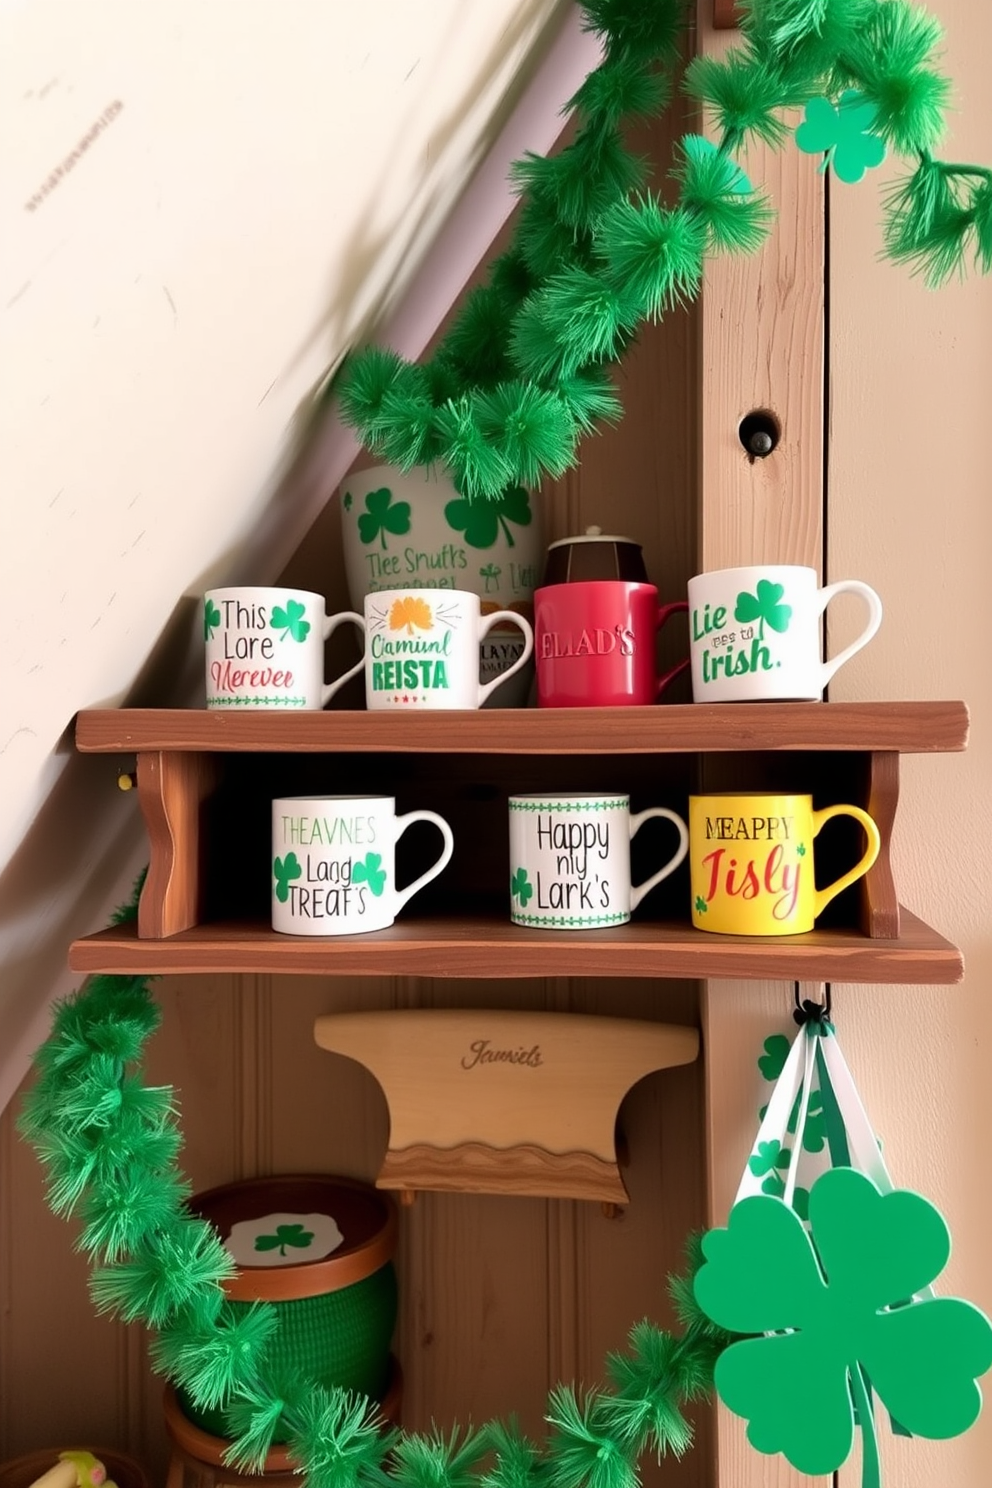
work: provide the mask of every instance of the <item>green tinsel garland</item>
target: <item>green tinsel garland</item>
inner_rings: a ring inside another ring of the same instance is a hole
[[[611,1387],[581,1393],[561,1383],[549,1395],[546,1418],[552,1430],[543,1448],[523,1436],[514,1423],[491,1422],[475,1431],[414,1435],[383,1429],[375,1405],[364,1397],[301,1379],[274,1379],[267,1373],[265,1348],[276,1322],[276,1307],[265,1302],[234,1312],[224,1298],[223,1283],[235,1268],[214,1227],[188,1212],[189,1185],[177,1166],[181,1140],[172,1088],[144,1086],[138,1066],[145,1042],[161,1021],[146,978],[98,975],[57,1007],[50,1037],[35,1055],[36,1083],[26,1097],[18,1123],[46,1169],[48,1203],[56,1214],[82,1219],[78,1245],[92,1258],[90,1292],[97,1310],[153,1329],[152,1367],[177,1384],[200,1409],[224,1408],[233,1466],[258,1471],[278,1434],[314,1488],[636,1488],[638,1458],[645,1452],[683,1454],[693,1437],[682,1407],[711,1392],[714,1361],[730,1337],[698,1311],[690,1281],[702,1258],[696,1249],[690,1255],[690,1277],[670,1279],[671,1295],[684,1329],[678,1337],[643,1320],[630,1331],[628,1352],[610,1355],[605,1364]],[[116,922],[136,916],[140,879],[130,903],[114,916]]]
[[[915,167],[889,190],[884,203],[884,253],[937,285],[963,270],[969,253],[981,272],[992,270],[992,169],[935,159],[951,87],[934,63],[942,28],[926,11],[903,0],[741,0],[743,43],[721,59],[695,57],[683,72],[683,89],[709,111],[719,135],[718,149],[696,134],[678,144],[668,202],[645,191],[645,165],[623,145],[622,125],[658,113],[669,102],[689,7],[686,0],[581,0],[586,27],[603,38],[603,60],[568,103],[578,116],[575,140],[554,159],[528,155],[511,170],[523,204],[512,246],[492,264],[488,281],[473,291],[433,357],[418,365],[376,346],[350,356],[334,383],[344,419],[371,453],[404,469],[442,462],[468,500],[496,498],[510,482],[531,486],[574,465],[578,441],[600,423],[618,420],[623,410],[608,368],[619,361],[643,321],[657,319],[698,294],[707,252],[752,252],[768,233],[773,211],[730,157],[750,136],[779,147],[792,132],[778,115],[823,96],[834,101],[852,90],[874,111],[872,132]]]

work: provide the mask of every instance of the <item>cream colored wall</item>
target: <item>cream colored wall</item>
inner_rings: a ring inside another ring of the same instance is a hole
[[[992,1047],[992,670],[987,656],[992,623],[992,480],[988,424],[992,407],[992,278],[971,277],[933,294],[902,270],[877,262],[879,205],[877,177],[892,176],[887,167],[855,187],[831,185],[829,577],[856,575],[878,588],[886,608],[882,629],[866,651],[838,674],[830,693],[836,699],[964,697],[971,707],[972,735],[965,755],[906,758],[894,853],[896,878],[903,901],[965,950],[966,980],[961,988],[838,988],[836,998],[838,1033],[883,1143],[895,1179],[930,1196],[949,1220],[955,1250],[937,1290],[966,1296],[992,1314],[989,1228],[992,1223],[992,1084],[987,1063]],[[956,106],[942,157],[992,164],[992,99],[987,86],[988,57],[992,56],[992,10],[971,0],[929,0],[944,25]],[[978,1488],[992,1481],[992,1401],[974,1431],[950,1443],[885,1441],[886,1476],[904,1488]],[[861,1480],[850,1468],[841,1480],[852,1488]]]
[[[77,709],[137,700],[160,705],[195,703],[201,692],[194,601],[211,582],[272,582],[343,474],[356,447],[339,426],[321,446],[318,476],[286,490],[284,472],[315,387],[368,323],[406,355],[418,355],[513,204],[506,168],[525,148],[546,150],[561,128],[560,110],[598,56],[570,0],[281,0],[86,0],[0,0],[0,586],[4,612],[0,668],[0,1110],[48,1028],[47,1000],[72,986],[64,970],[68,940],[104,925],[148,854],[133,801],[115,791],[117,761],[74,756],[70,724]]]

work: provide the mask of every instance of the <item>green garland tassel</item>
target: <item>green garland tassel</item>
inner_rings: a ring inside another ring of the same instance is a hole
[[[582,0],[583,25],[602,39],[603,59],[569,101],[578,118],[574,141],[553,158],[528,153],[510,169],[522,206],[512,246],[492,265],[488,281],[473,290],[432,358],[417,368],[381,347],[351,353],[329,387],[339,395],[341,415],[372,454],[404,469],[444,463],[462,495],[471,501],[497,499],[510,484],[534,485],[575,465],[580,439],[623,412],[607,370],[620,362],[642,323],[655,321],[698,296],[708,253],[754,253],[769,233],[773,212],[763,194],[753,189],[732,155],[752,138],[780,149],[794,134],[782,114],[811,106],[821,124],[833,117],[838,138],[820,144],[810,122],[796,133],[798,147],[823,156],[841,180],[855,181],[890,148],[912,165],[883,200],[883,253],[936,287],[973,265],[980,273],[992,272],[992,169],[934,159],[949,104],[950,84],[936,62],[943,33],[935,18],[906,0],[742,0],[741,42],[722,58],[698,57],[681,66],[690,8],[686,0]],[[705,110],[719,142],[688,134],[679,142],[664,196],[647,191],[645,164],[624,145],[624,127],[662,112],[672,95],[681,68],[681,88]]]

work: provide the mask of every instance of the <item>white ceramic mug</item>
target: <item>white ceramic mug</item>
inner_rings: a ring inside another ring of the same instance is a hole
[[[353,795],[276,798],[272,803],[272,925],[275,931],[294,935],[329,936],[379,930],[392,924],[398,912],[416,892],[439,875],[452,856],[453,836],[448,823],[433,811],[420,810],[396,816],[394,797]],[[420,820],[435,824],[443,836],[443,851],[431,868],[402,890],[396,889],[395,844],[410,825]]]
[[[377,591],[364,599],[366,634],[366,699],[369,710],[478,709],[490,694],[524,666],[533,651],[533,631],[527,620],[514,612],[501,610],[482,616],[479,596],[466,590],[396,589]],[[495,626],[516,625],[524,635],[524,649],[509,666],[491,681],[480,683],[480,642]]]
[[[882,603],[873,588],[859,580],[843,580],[820,588],[815,568],[795,565],[761,564],[705,573],[688,580],[693,702],[717,702],[787,700],[818,700],[835,672],[874,637],[882,620]],[[823,661],[819,625],[827,605],[836,595],[847,592],[859,594],[868,606],[868,620],[858,637],[831,659]]]
[[[511,921],[516,924],[559,929],[603,928],[627,922],[645,895],[680,865],[688,852],[688,830],[683,820],[672,810],[659,806],[631,815],[628,795],[521,795],[509,797]],[[680,842],[675,852],[659,870],[637,886],[631,884],[630,842],[641,826],[651,818],[663,818],[675,824]]]
[[[345,682],[361,670],[362,660],[329,684],[324,682],[324,642],[346,620],[364,631],[364,617],[348,610],[327,617],[324,597],[309,591],[277,587],[242,586],[210,590],[204,596],[204,633],[206,652],[206,706],[211,709],[240,709],[289,711],[322,709]]]

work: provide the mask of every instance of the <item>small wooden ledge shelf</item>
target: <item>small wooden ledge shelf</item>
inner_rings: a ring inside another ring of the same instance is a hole
[[[77,714],[76,745],[81,752],[124,753],[266,753],[599,754],[712,753],[732,751],[822,751],[924,753],[960,751],[967,747],[969,711],[962,701],[897,701],[876,703],[834,703],[692,704],[600,709],[490,709],[471,711],[437,711],[415,715],[347,710],[286,714],[195,710],[89,710]]]
[[[688,924],[638,921],[612,929],[569,932],[518,927],[495,916],[451,919],[402,918],[386,930],[360,935],[319,938],[285,936],[259,924],[201,924],[165,939],[140,939],[134,924],[115,926],[72,943],[68,962],[73,972],[148,975],[223,972],[262,972],[336,976],[391,975],[468,978],[593,977],[730,978],[948,985],[960,982],[965,971],[960,950],[903,907],[898,939],[871,939],[855,929],[824,929],[787,937],[724,936],[696,930]]]
[[[700,1039],[694,1027],[569,1013],[492,1010],[405,1009],[318,1017],[313,1034],[319,1047],[359,1062],[372,1073],[385,1094],[390,1116],[389,1140],[377,1186],[409,1194],[418,1190],[513,1194],[625,1204],[629,1197],[618,1166],[615,1139],[618,1110],[625,1094],[636,1082],[656,1071],[696,1060]]]

